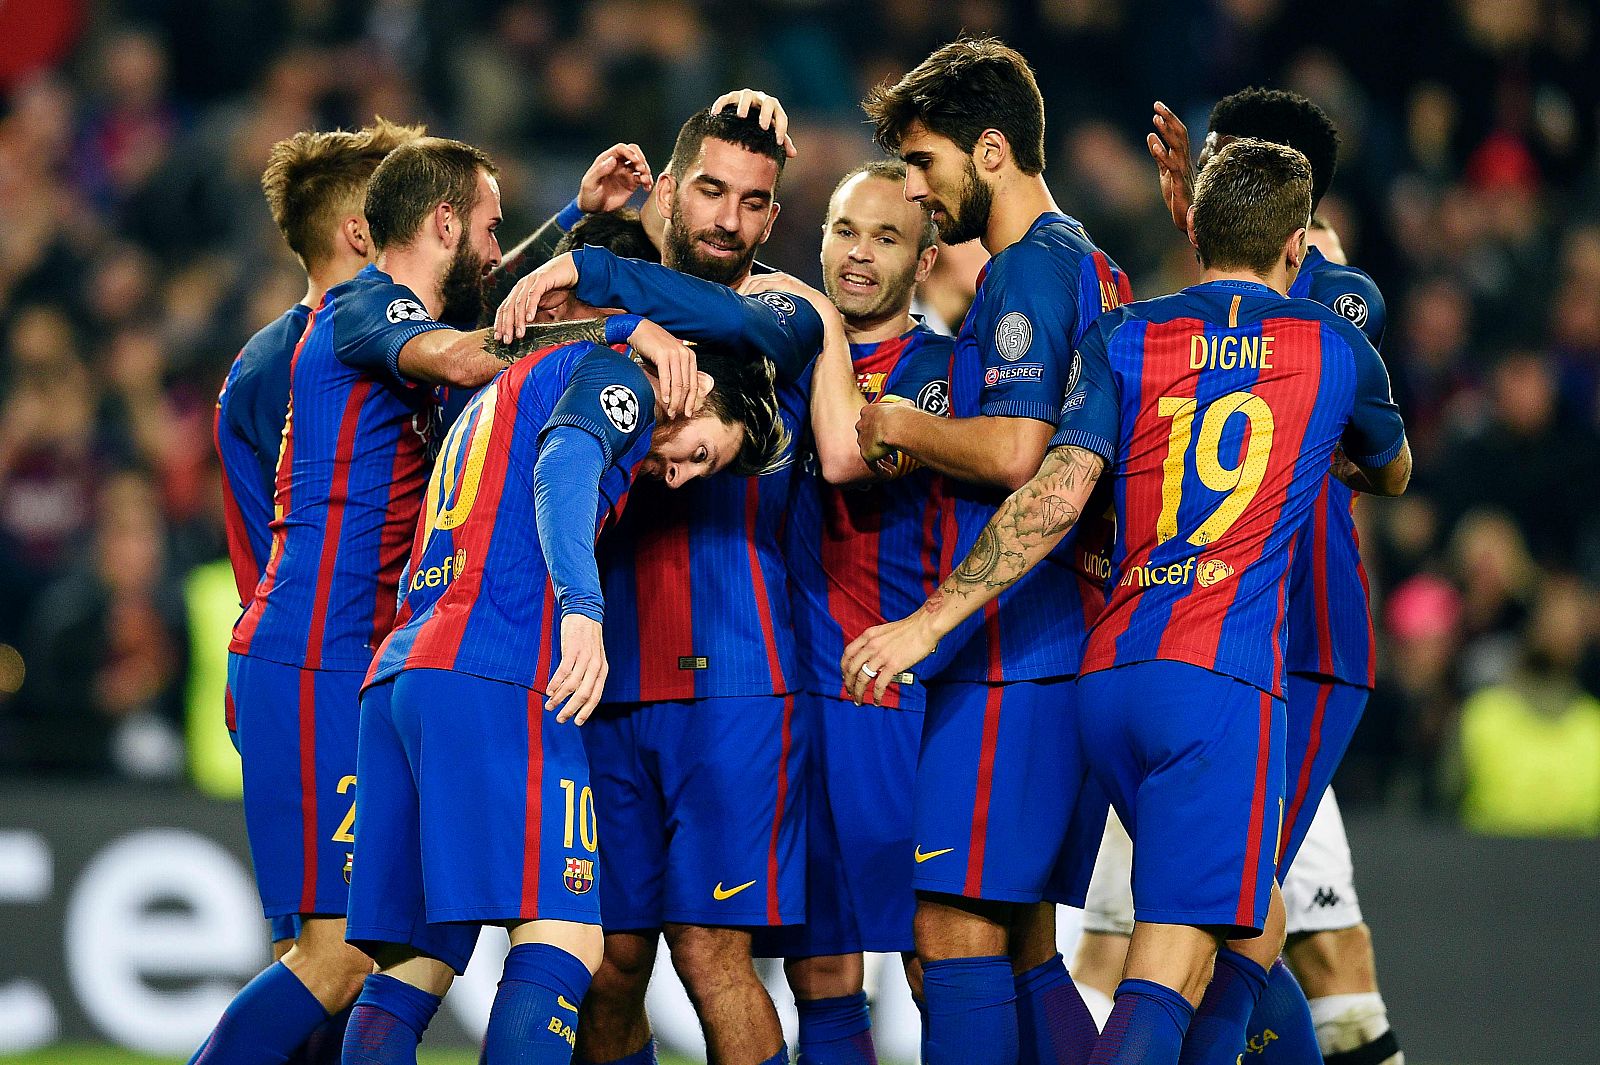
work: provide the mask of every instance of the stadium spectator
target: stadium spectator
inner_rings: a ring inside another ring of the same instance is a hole
[[[1459,729],[1459,762],[1462,820],[1469,829],[1490,835],[1600,836],[1600,701],[1580,687],[1576,672],[1593,639],[1593,593],[1568,576],[1546,582],[1527,628],[1527,641],[1517,667],[1506,680],[1470,694],[1463,707]]]

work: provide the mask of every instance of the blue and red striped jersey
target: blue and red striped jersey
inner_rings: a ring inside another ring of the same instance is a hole
[[[1120,309],[1097,322],[1080,344],[1078,376],[1053,444],[1088,448],[1108,461],[1118,524],[1107,607],[1090,631],[1083,662],[1084,673],[1151,659],[1182,661],[1232,676],[1279,695],[1286,649],[1285,606],[1294,542],[1327,475],[1336,443],[1361,465],[1382,466],[1394,459],[1405,440],[1382,361],[1365,337],[1343,318],[1312,301],[1286,298],[1260,283],[1215,281]]]
[[[639,484],[627,511],[600,547],[601,575],[607,609],[605,640],[610,671],[604,696],[607,702],[678,701],[709,697],[784,694],[798,689],[794,633],[787,590],[787,569],[781,549],[793,464],[777,472],[751,479],[721,473],[670,491],[656,481]],[[794,385],[778,386],[783,419],[792,434],[799,434],[805,417],[805,395]]]
[[[253,335],[245,344],[231,366],[220,393],[214,419],[214,442],[220,460],[227,546],[241,606],[250,602],[270,555],[276,468],[288,405],[290,362],[312,310],[303,304],[297,304]]]
[[[1048,212],[1036,220],[1022,239],[999,253],[987,264],[953,350],[950,377],[953,417],[1004,416],[1032,418],[1056,424],[1067,393],[1075,343],[1098,316],[1133,298],[1128,279],[1109,257],[1097,248],[1076,219]],[[1081,546],[1105,537],[1071,535],[1049,558],[984,608],[983,619],[939,675],[942,679],[993,682],[1068,676],[1077,672],[1084,633],[1103,603],[1103,564],[1079,557]],[[968,553],[1008,492],[945,478],[941,575],[945,575]]]
[[[553,430],[570,425],[598,439],[605,459],[592,501],[566,499],[567,508],[593,515],[583,519],[596,537],[605,522],[623,508],[637,467],[649,450],[654,421],[654,393],[643,371],[624,354],[584,341],[534,352],[500,373],[468,403],[445,438],[430,480],[405,575],[397,625],[379,650],[368,684],[410,668],[446,669],[544,690],[560,659],[560,611],[555,584],[562,576],[544,550],[535,502],[538,459]]]
[[[1354,516],[1355,492],[1335,478],[1326,480],[1299,539],[1290,580],[1288,672],[1329,676],[1349,684],[1370,687],[1376,682],[1376,660],[1367,577],[1361,560]],[[1356,268],[1333,263],[1312,247],[1289,293],[1326,305],[1361,330],[1375,348],[1381,347],[1386,321],[1386,306],[1372,278]]]
[[[892,480],[845,487],[827,484],[808,442],[794,479],[794,494],[785,543],[802,687],[816,694],[846,698],[839,667],[846,644],[869,627],[913,613],[938,585],[940,501],[934,490],[940,478],[921,467]],[[938,416],[949,415],[948,372],[953,341],[919,324],[905,334],[877,344],[849,346],[860,389],[870,403],[894,395]],[[922,683],[890,685],[883,705],[921,711],[926,701]]]
[[[365,669],[394,620],[397,584],[416,523],[436,405],[435,390],[404,380],[397,367],[400,350],[414,335],[446,326],[431,319],[413,292],[370,264],[353,278],[329,290],[309,320],[291,361],[289,407],[276,480],[272,546],[266,570],[232,635],[232,651],[306,668]]]
[[[799,689],[782,541],[790,494],[792,466],[756,479],[720,474],[671,491],[651,482],[638,486],[627,512],[601,545],[601,574],[607,608],[605,639],[610,670],[605,693],[606,702],[677,701],[708,697],[783,694]],[[785,426],[797,436],[806,420],[806,396],[796,383],[821,346],[822,322],[809,302],[776,290],[751,296],[658,265],[620,258],[588,246],[573,253],[580,279],[574,295],[589,306],[617,307],[649,318],[681,339],[722,343],[752,356],[769,358],[779,370],[778,396]]]

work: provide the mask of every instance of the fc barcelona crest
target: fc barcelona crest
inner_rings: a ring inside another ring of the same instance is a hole
[[[567,889],[575,894],[584,894],[592,889],[594,881],[593,860],[567,857],[563,879]]]

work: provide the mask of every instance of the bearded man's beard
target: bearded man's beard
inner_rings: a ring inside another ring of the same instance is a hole
[[[484,261],[463,239],[445,272],[441,285],[443,301],[442,321],[455,325],[476,325],[485,318],[491,309],[486,304],[486,292],[484,284]]]
[[[991,212],[993,194],[991,188],[980,179],[975,164],[968,158],[959,204],[945,209],[943,222],[936,223],[941,241],[953,245],[980,238],[986,234]]]
[[[729,286],[744,274],[754,260],[755,245],[743,246],[738,236],[716,227],[696,233],[690,232],[680,210],[675,205],[665,233],[664,262],[673,268],[701,279]],[[740,254],[725,258],[708,255],[699,248],[702,239],[717,246]]]

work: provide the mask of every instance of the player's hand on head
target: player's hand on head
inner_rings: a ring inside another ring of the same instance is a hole
[[[581,178],[577,204],[586,213],[603,213],[617,210],[625,206],[637,189],[649,190],[654,183],[648,162],[637,144],[619,142],[600,154]]]
[[[847,646],[841,664],[843,682],[857,706],[864,701],[880,705],[888,686],[895,677],[931,654],[937,646],[937,637],[926,622],[926,614],[920,610],[905,618],[869,628]]]
[[[778,98],[761,91],[747,88],[722,94],[710,107],[713,115],[734,104],[736,114],[742,118],[748,116],[753,108],[757,109],[759,126],[764,129],[772,129],[778,143],[782,145],[788,158],[794,158],[798,153],[798,149],[788,134],[788,117]]]
[[[737,289],[741,295],[752,296],[777,291],[799,297],[809,303],[822,319],[825,328],[831,323],[843,328],[843,321],[837,309],[824,293],[789,274],[781,272],[750,273]]]
[[[560,628],[561,660],[547,687],[545,710],[558,710],[557,723],[573,721],[578,725],[583,725],[600,701],[609,669],[605,653],[602,624],[582,614],[570,613],[563,616]]]
[[[1147,136],[1147,146],[1157,165],[1163,198],[1177,227],[1187,233],[1187,214],[1193,200],[1194,176],[1189,135],[1186,126],[1167,105],[1157,100],[1154,106],[1153,124],[1156,130]]]
[[[705,398],[703,388],[706,379],[698,373],[697,360],[693,348],[678,339],[657,324],[646,319],[640,321],[627,341],[634,351],[655,369],[664,408],[669,418],[695,412]]]
[[[541,307],[553,309],[565,304],[569,291],[577,286],[579,280],[575,261],[569,252],[554,258],[518,281],[495,312],[494,337],[502,343],[508,343],[523,336],[528,325],[536,320]]]

